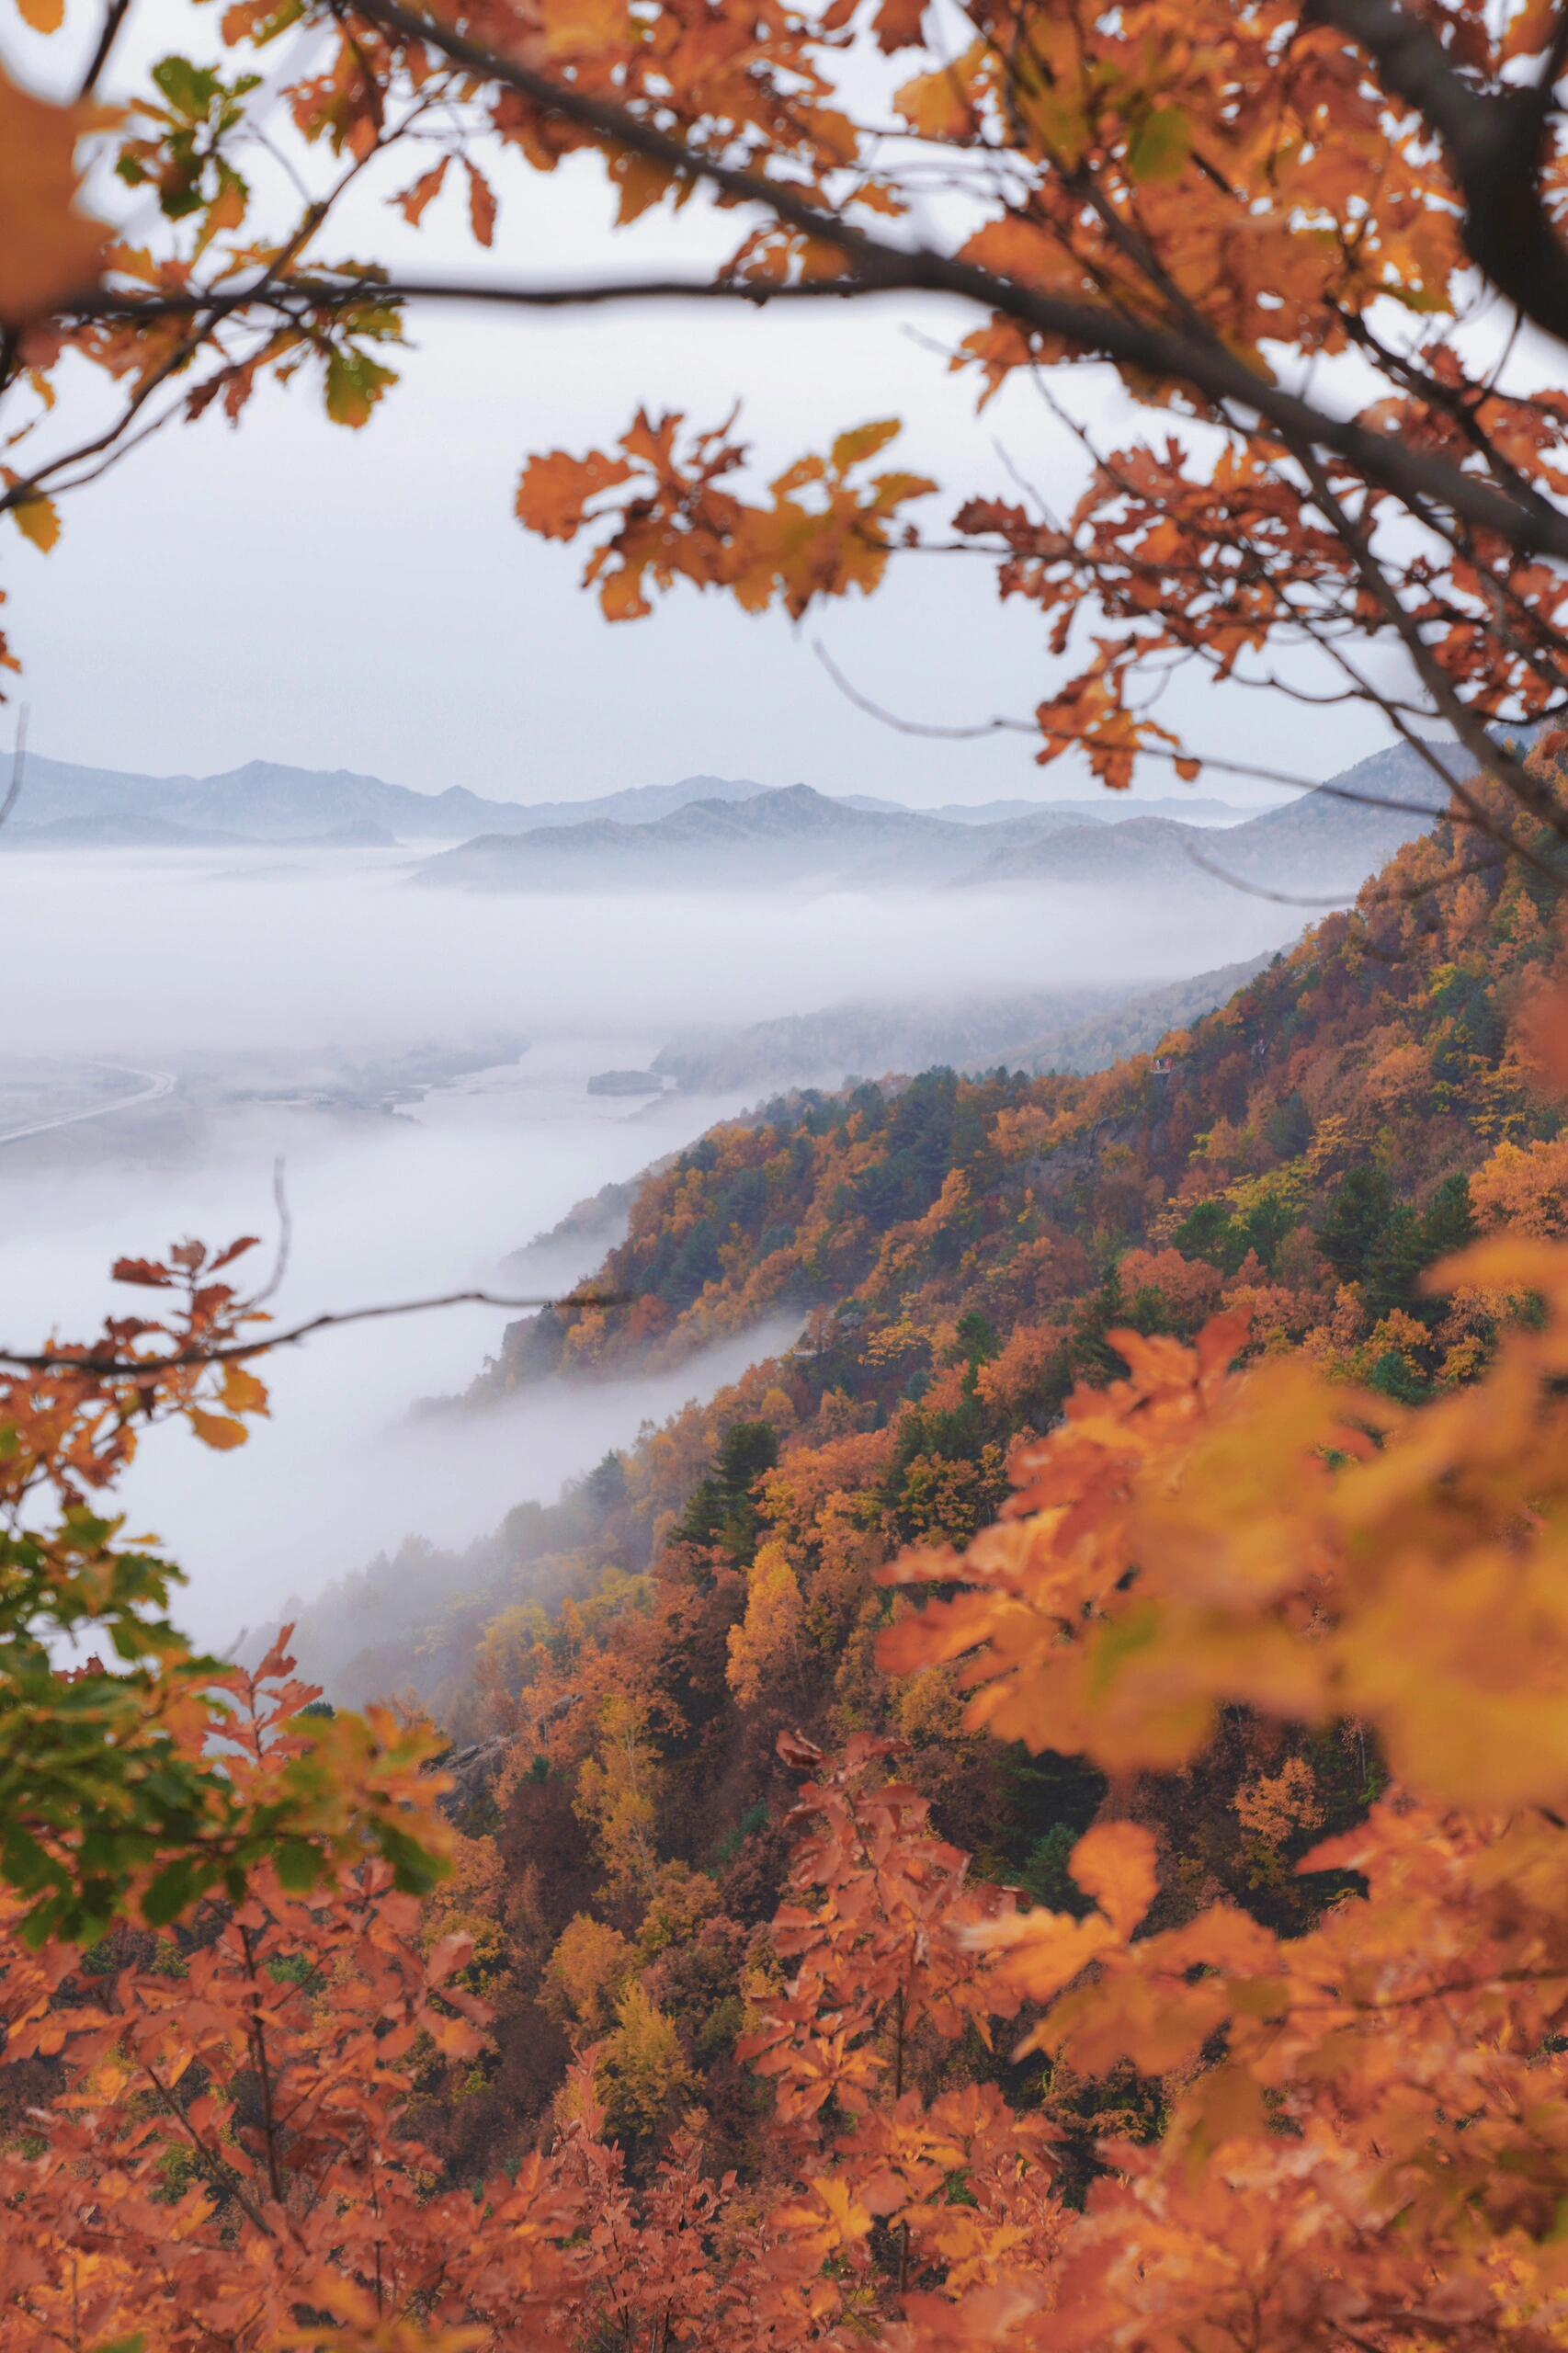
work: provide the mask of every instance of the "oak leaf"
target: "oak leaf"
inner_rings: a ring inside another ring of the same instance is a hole
[[[84,104],[58,106],[35,97],[12,81],[0,67],[0,322],[19,325],[71,293],[89,290],[100,275],[108,231],[78,208],[80,178],[75,153],[82,136],[113,119],[103,108]]]

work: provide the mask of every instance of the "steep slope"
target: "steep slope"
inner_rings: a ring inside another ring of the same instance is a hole
[[[652,1070],[690,1093],[794,1085],[837,1086],[849,1077],[915,1071],[937,1063],[970,1072],[998,1065],[1028,1072],[1091,1070],[1153,1045],[1175,1025],[1196,1018],[1236,991],[1267,957],[1153,988],[1107,983],[966,997],[949,993],[912,1003],[837,1005],[815,1013],[777,1017],[733,1029],[709,1027],[675,1038],[653,1057]]]
[[[1025,1045],[1011,1061],[1029,1074],[1087,1074],[1099,1071],[1124,1058],[1154,1051],[1172,1031],[1187,1027],[1230,999],[1268,965],[1272,959],[1267,954],[1151,989],[1135,992],[1103,1010],[1088,1013],[1075,1021],[1056,1023]]]
[[[1331,917],[1220,1009],[1148,1056],[1090,1077],[963,1079],[933,1071],[897,1089],[866,1086],[835,1100],[787,1097],[755,1123],[721,1130],[676,1160],[636,1208],[629,1242],[606,1263],[601,1279],[638,1302],[629,1317],[544,1316],[515,1328],[499,1377],[563,1361],[577,1367],[668,1358],[783,1304],[863,1316],[912,1313],[916,1267],[962,1267],[953,1294],[1013,1320],[1028,1302],[1015,1266],[1029,1234],[1061,1229],[1105,1255],[1164,1237],[1183,1201],[1280,1196],[1272,1218],[1375,1148],[1395,1192],[1407,1197],[1473,1161],[1480,1139],[1526,1119],[1521,1097],[1504,1110],[1486,1059],[1500,1050],[1509,970],[1527,952],[1522,936],[1491,970],[1476,942],[1452,973],[1435,974],[1435,940],[1453,948],[1489,919],[1485,882],[1478,873],[1457,889],[1381,904],[1371,892],[1357,915]],[[1460,850],[1447,826],[1396,859],[1387,884],[1400,893]],[[1543,918],[1524,886],[1510,885],[1510,918],[1539,950]],[[920,1312],[936,1315],[945,1287],[934,1271],[935,1293]]]
[[[754,2105],[733,2055],[744,1960],[778,1895],[790,1790],[773,1748],[791,1725],[830,1746],[858,1729],[888,1732],[910,1744],[903,1766],[983,1872],[1071,1908],[1064,1858],[1105,1794],[1099,1777],[1070,1760],[965,1737],[945,1669],[894,1684],[876,1665],[877,1634],[898,1607],[878,1574],[905,1543],[966,1542],[1003,1504],[1008,1448],[1054,1421],[1073,1383],[1114,1371],[1113,1330],[1189,1334],[1219,1306],[1248,1314],[1256,1348],[1298,1347],[1402,1399],[1466,1377],[1485,1357],[1493,1329],[1483,1302],[1429,1298],[1420,1273],[1480,1225],[1568,1231],[1568,1139],[1507,1027],[1552,960],[1556,894],[1532,876],[1494,868],[1437,886],[1465,844],[1447,829],[1407,847],[1355,915],[1336,915],[1162,1051],[1090,1077],[961,1079],[937,1069],[902,1086],[783,1098],[755,1122],[718,1128],[645,1182],[602,1280],[634,1295],[630,1311],[550,1313],[515,1326],[476,1403],[494,1404],[519,1382],[672,1361],[787,1304],[807,1320],[799,1345],[604,1463],[553,1507],[528,1506],[460,1562],[415,1547],[333,1606],[358,1606],[373,1644],[345,1692],[411,1675],[450,1722],[474,1859],[465,1917],[480,1927],[505,2025],[500,2065],[460,2119],[464,2146],[522,2147],[561,2082],[574,2032],[614,2026],[613,1992],[634,1965],[680,2083],[699,2085],[724,2161],[755,2162]],[[1301,1924],[1324,1892],[1259,1857],[1237,1823],[1267,1758],[1238,1721],[1174,1800],[1190,1901],[1223,1893],[1275,1925]],[[1349,1823],[1365,1801],[1368,1765],[1353,1735],[1326,1734],[1291,1762],[1318,1826]],[[590,1955],[608,1962],[603,2009],[576,2007]]]
[[[1418,746],[1399,745],[1365,758],[1316,790],[1216,831],[1177,822],[1173,802],[1170,814],[1130,815],[1109,834],[1087,826],[996,850],[962,879],[971,881],[1039,881],[1116,883],[1176,890],[1188,902],[1202,904],[1234,887],[1348,899],[1406,843],[1429,831],[1449,799],[1446,786]],[[1431,745],[1431,756],[1458,777],[1469,763],[1454,746]]]

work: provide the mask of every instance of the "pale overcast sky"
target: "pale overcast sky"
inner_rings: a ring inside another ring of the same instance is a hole
[[[896,413],[909,422],[895,460],[939,476],[956,495],[924,511],[937,524],[968,490],[1007,487],[997,442],[1031,479],[1056,482],[1074,460],[1028,388],[1017,388],[977,421],[971,381],[953,379],[926,344],[962,331],[955,313],[891,302],[763,315],[696,305],[548,316],[443,310],[416,317],[400,385],[360,434],[327,425],[312,385],[260,394],[235,432],[215,418],[169,430],[68,506],[61,545],[46,559],[7,532],[0,574],[36,749],[58,757],[155,772],[222,770],[254,758],[365,771],[430,790],[456,782],[504,798],[574,797],[699,772],[932,800],[1081,794],[1088,779],[1074,763],[1040,771],[1023,737],[953,745],[903,735],[848,705],[812,652],[817,635],[866,693],[915,720],[951,722],[1030,710],[1052,675],[1038,614],[998,604],[993,573],[976,559],[907,558],[876,600],[822,608],[798,631],[777,614],[752,620],[718,597],[673,596],[651,620],[610,628],[577,585],[581,551],[530,540],[511,517],[517,471],[528,450],[614,438],[640,400],[714,422],[741,396],[748,432],[771,470],[851,424]],[[598,164],[583,158],[547,181],[505,163],[495,267],[536,274],[691,266],[734,243],[734,222],[655,217],[610,240]],[[1197,683],[1170,710],[1210,751],[1324,776],[1381,740],[1370,720],[1302,713]],[[405,254],[427,274],[486,267],[462,230],[455,190],[415,239],[378,198],[323,241],[323,255]],[[216,46],[214,14],[176,0],[136,0],[125,66],[176,46],[206,60]],[[10,19],[0,54],[37,87],[62,81],[67,52],[28,37]],[[1130,408],[1113,383],[1085,375],[1072,396],[1114,428]],[[97,20],[97,1],[71,0],[78,48]],[[1210,775],[1198,790],[1247,799],[1245,786]],[[1151,769],[1146,792],[1180,790]]]

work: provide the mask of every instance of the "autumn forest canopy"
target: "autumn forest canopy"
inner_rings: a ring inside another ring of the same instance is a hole
[[[375,1256],[377,1201],[357,1201],[374,1294],[286,1313],[310,1218],[278,1177],[272,1232],[173,1243],[126,1232],[102,1330],[0,1322],[0,2348],[69,2353],[1546,2353],[1568,2341],[1568,14],[1564,0],[247,0],[185,12],[168,46],[155,0],[19,0],[0,41],[0,490],[8,703],[27,698],[29,592],[105,480],[222,436],[234,470],[280,394],[373,450],[415,344],[459,302],[510,338],[578,310],[615,320],[619,432],[540,447],[516,401],[515,523],[624,642],[699,595],[810,642],[833,602],[982,568],[1031,647],[1014,709],[975,711],[957,642],[937,731],[998,738],[1024,804],[938,812],[728,783],[532,817],[465,790],[441,823],[379,784],[311,854],[382,857],[374,808],[458,846],[403,881],[563,892],[564,915],[474,898],[440,935],[459,961],[531,926],[615,990],[641,915],[573,894],[569,860],[669,903],[669,957],[748,878],[710,993],[740,1002],[745,930],[846,882],[809,943],[861,922],[875,961],[878,885],[922,889],[924,1005],[807,1084],[812,973],[787,1014],[590,1080],[635,1174],[574,1208],[519,1278],[457,1287],[508,1319],[397,1440],[468,1478],[481,1434],[658,1406],[466,1546],[414,1540],[221,1654],[192,1640],[181,1563],[142,1516],[144,1462],[175,1454],[235,1479],[290,1409],[290,1367],[451,1309]],[[107,1004],[170,952],[205,1023],[213,1101],[246,1056],[240,882],[188,863],[160,899],[134,861],[233,847],[188,776],[127,829],[122,778],[67,809],[121,892],[108,961],[90,883],[30,848],[20,731],[0,834],[12,944],[58,904],[50,955],[13,959],[13,1026],[42,1046],[78,967]],[[640,321],[883,319],[886,392],[867,416],[817,354],[803,447],[754,437],[742,399],[677,409],[643,370]],[[1073,875],[1121,888],[1131,938],[1163,895],[1206,943],[1162,989],[969,1007],[970,953],[1062,922]],[[526,1057],[501,1014],[482,1046],[409,1034],[333,1097],[333,1117],[368,1122]],[[51,1131],[32,1199],[134,1106],[177,1095],[176,1077],[15,1121],[7,1065],[4,1147]],[[1129,792],[1221,793],[1228,783],[1309,788],[1264,835],[1125,815]],[[922,369],[971,404],[970,458],[937,473],[916,451]],[[591,268],[537,232],[544,177],[599,224]],[[246,1078],[246,1100],[320,1110],[325,1082],[302,1062]],[[294,849],[299,774],[256,764],[241,785]],[[1380,756],[1325,783],[1319,735],[1350,718]],[[1228,904],[1267,914],[1238,966],[1215,946]],[[415,952],[370,974],[412,1025]],[[1068,776],[1096,804],[1074,824],[1028,800]],[[912,726],[835,671],[846,717]],[[278,1476],[263,1514],[286,1545],[300,1499]]]

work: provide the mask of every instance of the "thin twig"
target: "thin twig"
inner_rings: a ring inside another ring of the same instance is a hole
[[[971,740],[1003,732],[1037,735],[1041,732],[1035,722],[998,715],[978,722],[949,724],[909,720],[880,704],[851,683],[820,641],[813,641],[812,650],[836,687],[854,706],[904,733],[944,740]],[[1174,762],[1194,760],[1218,772],[1304,791],[1316,791],[1325,789],[1309,778],[1172,747],[1141,744],[1138,755]],[[1086,734],[1064,740],[1091,745],[1096,739]]]
[[[253,1296],[249,1303],[253,1309],[277,1294],[285,1278],[291,1250],[292,1235],[292,1217],[287,1195],[285,1161],[281,1155],[275,1160],[273,1176],[273,1196],[278,1222],[278,1238],[273,1270],[263,1289]]]
[[[1336,909],[1356,903],[1379,906],[1410,903],[1475,873],[1492,870],[1504,863],[1507,853],[1498,848],[1492,856],[1459,862],[1410,886],[1364,886],[1334,895],[1293,894],[1251,881],[1207,860],[1193,845],[1184,845],[1188,859],[1214,879],[1245,895],[1273,903],[1305,909]]]
[[[171,1372],[249,1358],[300,1343],[319,1332],[365,1322],[470,1304],[510,1310],[604,1309],[630,1304],[631,1294],[623,1292],[576,1292],[564,1297],[496,1295],[482,1290],[471,1290],[415,1300],[323,1313],[290,1329],[253,1340],[185,1348],[159,1357],[118,1358],[90,1346],[28,1352],[0,1347],[0,1363],[23,1370],[58,1372],[77,1370],[97,1379],[152,1382]]]
[[[9,785],[0,810],[0,828],[4,827],[11,816],[21,792],[24,774],[28,718],[28,707],[23,704],[18,712]]]
[[[636,301],[719,300],[761,308],[773,301],[821,301],[910,292],[897,284],[841,279],[770,284],[749,280],[667,278],[528,282],[479,278],[445,279],[376,276],[351,278],[279,279],[272,273],[236,286],[205,291],[138,294],[88,289],[61,303],[56,315],[69,321],[143,324],[210,313],[227,315],[253,309],[336,313],[376,302],[467,302],[526,308],[574,308]]]
[[[131,0],[108,0],[97,40],[78,88],[78,100],[85,100],[91,96],[106,66],[130,10]]]

